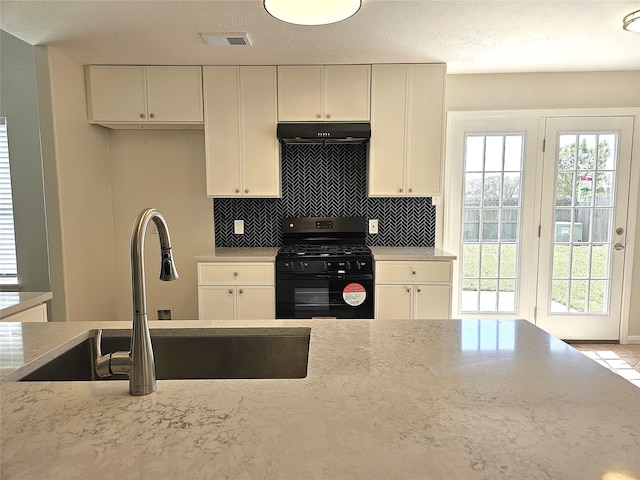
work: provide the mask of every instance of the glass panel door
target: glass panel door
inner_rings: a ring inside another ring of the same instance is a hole
[[[632,122],[632,118],[615,117],[611,118],[552,118],[547,121],[542,204],[537,324],[554,335],[564,339],[618,340],[619,336],[624,255],[624,244],[628,199]]]
[[[444,249],[458,253],[458,271],[454,279],[454,290],[459,293],[454,299],[453,316],[464,318],[526,318],[533,315],[531,290],[535,282],[531,274],[532,255],[537,249],[537,240],[534,236],[535,213],[536,165],[539,123],[537,119],[484,119],[480,120],[459,120],[452,125],[451,149],[454,161],[450,162],[449,178],[452,191],[460,184],[459,190],[450,192],[450,197],[463,199],[461,205],[452,207],[450,211],[459,213],[450,217],[447,225],[449,242]]]

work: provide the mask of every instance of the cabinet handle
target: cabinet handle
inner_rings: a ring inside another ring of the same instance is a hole
[[[412,271],[412,275],[416,275],[418,273],[415,271],[416,270]]]
[[[407,293],[411,293],[411,289],[407,288],[406,291]]]
[[[145,114],[144,113],[140,113],[142,114],[139,114],[140,118],[145,118]]]
[[[328,114],[327,113],[326,118],[331,118],[331,116],[332,115]]]
[[[399,188],[399,192],[402,193],[403,192],[403,188]]]
[[[231,289],[229,289],[228,292],[229,294],[233,294],[233,290]]]
[[[240,288],[239,293],[242,294],[243,292],[242,288],[241,290]]]
[[[155,114],[153,113],[151,113],[150,116],[151,118],[155,118]]]
[[[419,293],[422,291],[419,287],[417,290],[418,294]]]
[[[240,191],[237,187],[235,190],[235,193],[239,193]]]
[[[414,191],[413,190],[412,188],[409,188],[409,191],[410,193]]]
[[[238,271],[234,272],[234,276],[236,276],[236,277],[240,274],[237,272]]]
[[[316,113],[316,118],[322,118],[322,115],[318,113],[317,115]]]
[[[249,189],[245,189],[244,192],[246,194],[250,193],[249,192]]]

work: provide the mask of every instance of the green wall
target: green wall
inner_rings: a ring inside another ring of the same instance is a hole
[[[23,291],[50,291],[49,270],[42,161],[34,48],[30,45],[0,30],[0,116],[7,117],[15,222],[18,274]]]

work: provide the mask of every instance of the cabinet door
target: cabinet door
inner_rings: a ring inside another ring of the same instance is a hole
[[[414,288],[414,319],[446,319],[450,318],[451,313],[451,287],[447,285],[416,285]]]
[[[199,320],[224,320],[235,319],[236,309],[236,287],[232,286],[202,286],[198,288],[199,311]]]
[[[88,66],[87,71],[87,88],[90,122],[134,122],[147,121],[146,112],[146,101],[145,68],[141,66]]]
[[[372,133],[369,150],[369,165],[368,192],[369,196],[403,196],[405,179],[405,150],[407,86],[407,65],[373,65],[372,71],[371,119]]]
[[[278,69],[278,121],[323,121],[323,66],[282,66]]]
[[[203,122],[202,83],[201,67],[197,66],[151,66],[146,68],[147,80],[147,100],[148,120],[152,122]]]
[[[324,67],[324,120],[331,121],[370,121],[370,87],[371,65],[336,65]]]
[[[4,322],[47,322],[47,315],[46,304],[41,304],[31,308],[6,317],[3,317],[1,321]]]
[[[272,286],[237,286],[237,319],[245,320],[264,319],[275,319],[275,288]]]
[[[439,196],[441,191],[442,154],[444,105],[444,85],[446,70],[445,65],[410,65],[409,70],[409,91],[408,122],[407,129],[406,194],[414,196]]]
[[[243,183],[242,195],[252,197],[280,197],[280,155],[279,144],[275,134],[277,127],[277,110],[276,67],[240,67],[241,103],[242,114],[241,119],[241,131],[243,159],[242,163]]]
[[[407,319],[411,318],[412,297],[412,286],[402,285],[377,285],[375,291],[376,296],[375,303],[375,318],[380,319]]]
[[[239,67],[204,67],[203,73],[204,99],[206,116],[205,125],[205,141],[207,192],[208,196],[240,196],[242,189],[240,153],[239,108],[240,103],[239,78]]]
[[[221,261],[223,262],[206,262],[198,263],[198,285],[235,285],[239,284],[256,285],[273,285],[275,280],[275,268],[273,262],[241,262],[237,263]]]
[[[450,284],[452,280],[452,261],[378,261],[376,264],[376,279],[381,283],[396,284],[411,283],[409,284],[426,283]]]

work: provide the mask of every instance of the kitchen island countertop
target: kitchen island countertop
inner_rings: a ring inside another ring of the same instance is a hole
[[[526,321],[461,320],[423,321],[340,320],[280,321],[178,322],[151,322],[152,328],[311,326],[308,376],[304,379],[159,381],[157,393],[141,397],[129,396],[127,381],[91,382],[8,382],[14,370],[65,342],[78,342],[92,334],[92,328],[129,328],[128,322],[23,324],[3,323],[1,364],[5,377],[1,384],[2,476],[3,480],[148,478],[231,479],[579,479],[640,478],[640,389]]]

